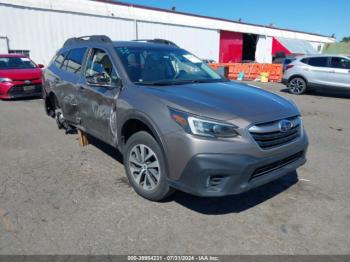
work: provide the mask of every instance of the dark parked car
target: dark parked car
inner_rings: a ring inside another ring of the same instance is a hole
[[[89,37],[69,39],[58,52],[44,73],[45,106],[48,114],[56,118],[59,125],[73,126],[113,146],[123,153],[126,172],[130,183],[138,194],[151,200],[160,200],[165,198],[175,189],[202,196],[218,196],[241,193],[293,172],[306,161],[305,157],[308,141],[299,111],[293,103],[277,95],[252,87],[231,82],[221,76],[192,54],[173,45],[147,42],[113,42],[106,36],[93,36]]]
[[[299,54],[292,54],[287,56],[282,52],[278,53],[278,56],[277,56],[273,59],[273,63],[276,64],[282,64],[283,66],[283,72],[285,72],[287,68],[288,65],[294,61],[299,57],[303,55]]]
[[[290,57],[286,57],[283,62],[283,71],[284,73],[287,69],[289,64],[296,60],[296,58]]]
[[[207,64],[212,64],[216,63],[216,61],[212,59],[202,59],[203,62]]]
[[[42,71],[43,65],[39,64],[40,65],[35,64],[31,59],[21,54],[4,54],[0,56],[0,99],[7,99],[23,97],[32,97],[34,96],[41,97],[42,93]]]

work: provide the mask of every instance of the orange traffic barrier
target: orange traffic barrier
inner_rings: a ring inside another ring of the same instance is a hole
[[[269,77],[269,81],[275,82],[279,82],[282,80],[283,72],[283,66],[280,64],[268,64],[248,63],[222,63],[218,64],[209,64],[215,71],[220,67],[228,67],[228,78],[232,80],[237,80],[238,76],[242,73],[244,74],[244,80],[254,80],[261,77],[261,73],[266,73]]]

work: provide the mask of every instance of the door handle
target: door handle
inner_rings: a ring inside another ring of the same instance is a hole
[[[331,73],[335,73],[335,70],[330,70],[332,71],[328,71]]]
[[[79,89],[82,90],[86,89],[85,88],[84,86],[80,85],[79,84]]]

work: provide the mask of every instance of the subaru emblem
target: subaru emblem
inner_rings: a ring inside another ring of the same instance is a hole
[[[25,80],[24,83],[26,84],[30,84],[32,82],[29,80]]]
[[[279,123],[279,128],[281,132],[286,132],[292,129],[293,127],[293,123],[291,121],[287,120],[281,120]]]

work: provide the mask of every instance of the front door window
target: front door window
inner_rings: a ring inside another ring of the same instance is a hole
[[[86,66],[85,76],[88,83],[99,85],[108,85],[112,86],[117,82],[118,78],[113,67],[113,65],[107,53],[100,49],[94,49],[87,62],[87,68]]]

